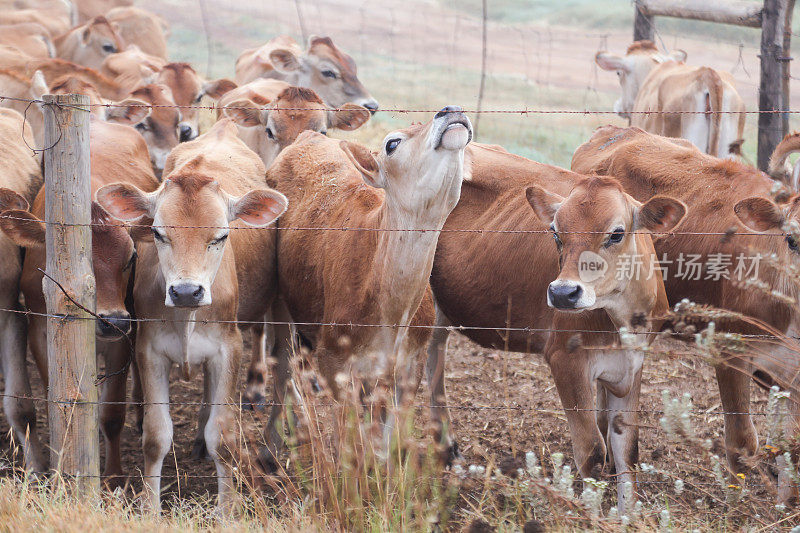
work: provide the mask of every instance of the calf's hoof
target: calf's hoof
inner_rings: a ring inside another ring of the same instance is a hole
[[[191,458],[197,460],[206,460],[211,459],[204,439],[195,439],[193,445],[191,454]]]
[[[276,474],[279,470],[280,466],[274,453],[265,446],[260,449],[258,456],[258,463],[266,474]]]
[[[244,410],[262,411],[266,409],[266,399],[264,395],[260,393],[253,393],[251,394],[247,394],[243,396],[241,405],[241,409]]]

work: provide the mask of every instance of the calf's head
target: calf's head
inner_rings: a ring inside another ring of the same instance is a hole
[[[670,231],[681,221],[687,209],[679,200],[657,195],[642,205],[626,193],[615,179],[606,177],[589,177],[577,183],[566,199],[537,186],[530,187],[525,191],[528,201],[542,222],[550,226],[559,255],[560,272],[556,280],[549,284],[547,292],[548,306],[565,311],[580,311],[593,309],[629,307],[631,298],[653,296],[640,294],[630,294],[633,282],[647,281],[651,276],[662,276],[660,271],[653,273],[647,262],[655,260],[650,236],[642,233]],[[643,264],[640,272],[628,269],[636,258]]]
[[[102,320],[96,320],[96,334],[99,340],[115,340],[130,332],[131,326],[130,315],[125,305],[125,301],[131,272],[135,263],[136,253],[133,242],[127,229],[119,222],[113,219],[95,202],[91,202],[92,261],[96,287],[96,312]],[[4,212],[0,224],[2,231],[18,245],[27,248],[42,248],[42,258],[45,244],[45,223],[28,211],[26,202],[20,196],[11,203],[8,189],[0,190],[0,209],[11,209]]]
[[[310,36],[307,52],[299,56],[290,48],[279,48],[271,50],[267,58],[257,57],[256,59],[269,65],[286,76],[285,80],[294,85],[312,88],[329,105],[336,107],[349,103],[358,104],[374,113],[378,108],[378,103],[369,93],[358,78],[355,61],[347,54],[338,49],[329,37]]]
[[[237,198],[225,192],[216,181],[206,176],[178,173],[165,180],[159,189],[151,193],[146,193],[129,184],[110,184],[97,191],[97,200],[112,216],[125,221],[152,219],[152,235],[157,251],[160,269],[165,285],[165,305],[169,307],[193,307],[206,306],[212,303],[212,285],[223,258],[230,230],[230,222],[238,219],[251,226],[264,227],[270,224],[284,212],[288,202],[281,193],[270,189],[253,190]]]
[[[368,110],[356,104],[345,104],[339,109],[324,110],[325,106],[317,94],[311,89],[291,86],[283,90],[266,108],[249,99],[243,99],[232,102],[223,108],[224,114],[240,126],[258,128],[263,131],[259,138],[259,147],[257,151],[267,167],[285,147],[293,143],[301,132],[308,130],[326,134],[329,127],[348,131],[356,129],[365,123],[370,117]]]
[[[472,125],[459,106],[446,106],[427,123],[414,125],[408,128],[389,133],[385,138],[379,153],[374,154],[360,144],[343,141],[339,144],[355,166],[361,173],[365,182],[373,187],[386,189],[386,203],[392,203],[399,208],[398,212],[413,213],[431,206],[438,201],[444,200],[447,207],[444,217],[454,208],[459,199],[462,181],[465,177],[464,150],[472,138]],[[441,216],[442,212],[436,212],[434,216]]]
[[[686,58],[686,53],[680,49],[667,54],[660,53],[652,41],[644,40],[635,42],[629,46],[625,56],[620,56],[603,51],[596,53],[595,60],[598,66],[605,70],[616,71],[619,78],[622,95],[614,104],[614,111],[623,117],[627,118],[633,109],[639,90],[646,77],[655,66],[666,61],[676,61],[683,62]]]
[[[774,241],[768,236],[765,249],[775,254],[783,262],[797,265],[800,261],[800,196],[795,196],[787,204],[779,205],[771,200],[761,197],[752,197],[741,200],[734,207],[734,212],[743,225],[752,231],[758,233],[775,235]],[[783,242],[776,243],[778,238]]]
[[[232,80],[223,78],[212,81],[206,81],[187,63],[179,62],[165,64],[158,74],[156,82],[165,85],[170,88],[175,103],[181,107],[181,113],[182,117],[179,126],[180,142],[191,141],[199,135],[199,121],[200,115],[198,107],[204,95],[217,100],[227,92],[237,87]]]
[[[118,32],[118,25],[110,22],[103,16],[97,16],[77,29],[79,42],[74,57],[68,58],[76,63],[99,70],[102,66],[103,61],[110,55],[120,52],[124,47],[124,43]]]
[[[165,165],[167,157],[172,149],[179,144],[180,131],[181,113],[175,106],[171,91],[167,86],[159,84],[150,84],[136,90],[130,95],[131,99],[143,101],[152,107],[152,111],[142,119],[132,124],[140,133],[146,141],[155,173],[160,177]]]

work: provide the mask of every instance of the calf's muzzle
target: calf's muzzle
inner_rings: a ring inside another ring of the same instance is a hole
[[[205,290],[201,285],[194,283],[181,283],[171,285],[168,290],[169,298],[175,307],[199,307],[205,295]]]
[[[115,312],[106,314],[101,313],[98,315],[101,319],[96,320],[96,336],[105,339],[114,339],[119,338],[129,333],[131,329],[131,318],[129,313],[125,312]]]
[[[560,280],[556,280],[548,285],[548,302],[553,308],[566,310],[569,309],[576,309],[577,305],[583,294],[583,288],[579,283]]]

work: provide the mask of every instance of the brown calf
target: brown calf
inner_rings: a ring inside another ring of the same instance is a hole
[[[13,431],[15,441],[21,443],[27,469],[41,472],[47,469],[49,453],[38,438],[36,430],[35,405],[28,399],[32,396],[26,363],[26,326],[23,314],[4,311],[0,313],[0,359],[5,383],[3,403],[4,412]],[[43,182],[39,164],[31,155],[21,136],[23,116],[10,109],[0,109],[0,188],[0,210],[26,209]],[[22,310],[19,302],[20,280],[22,269],[22,253],[18,246],[4,234],[0,234],[0,308]],[[25,138],[29,143],[33,143],[32,135],[28,131]]]
[[[259,78],[270,78],[283,80],[291,85],[312,88],[329,106],[338,107],[348,102],[360,105],[374,112],[378,109],[378,103],[369,93],[357,77],[356,64],[350,56],[338,49],[329,37],[310,36],[306,53],[291,37],[285,35],[274,38],[261,47],[247,50],[240,55],[236,63],[236,82],[241,85]]]
[[[108,477],[111,485],[123,483],[120,453],[120,435],[124,426],[127,372],[134,344],[124,336],[131,332],[130,314],[125,304],[129,286],[129,276],[136,258],[133,242],[127,229],[111,218],[100,206],[92,202],[92,259],[97,291],[96,313],[105,320],[96,322],[97,352],[105,356],[105,373],[114,374],[104,383],[101,398],[102,404],[100,410],[100,420],[106,446],[104,475]],[[150,166],[146,146],[141,136],[130,128],[93,119],[90,126],[91,162],[91,189],[93,193],[111,182],[122,181],[148,191],[154,190],[159,185]],[[26,306],[34,313],[45,313],[47,309],[42,289],[43,275],[40,270],[46,267],[44,240],[45,227],[43,221],[45,196],[43,188],[36,197],[30,212],[17,210],[6,212],[14,218],[0,220],[0,227],[6,235],[19,245],[26,248],[21,284]],[[29,317],[29,347],[46,387],[48,379],[46,340],[47,318],[33,314]]]
[[[576,462],[583,477],[597,476],[604,470],[607,449],[614,458],[617,473],[632,481],[631,468],[636,464],[637,436],[635,413],[639,393],[642,352],[635,347],[625,350],[614,331],[624,326],[630,330],[650,330],[652,318],[666,310],[666,298],[649,236],[641,232],[676,225],[683,213],[680,203],[665,198],[643,206],[622,192],[618,182],[604,178],[590,178],[535,162],[486,145],[471,145],[472,178],[462,187],[462,198],[446,222],[444,230],[491,230],[484,235],[455,231],[441,233],[430,282],[438,305],[437,328],[430,346],[427,367],[434,421],[449,427],[449,414],[438,405],[446,405],[444,377],[447,325],[465,326],[464,333],[482,346],[526,352],[543,352],[550,366],[569,421]],[[627,257],[636,256],[643,264],[642,275],[617,278],[618,265]],[[609,331],[605,334],[582,334],[577,344],[564,329]],[[494,233],[490,231],[544,231],[549,230],[554,233]],[[612,409],[607,417],[595,416],[595,409]],[[605,270],[588,270],[586,263],[605,265]],[[661,218],[650,215],[657,206],[665,208]],[[455,442],[443,436],[455,455]],[[553,313],[553,308],[577,313]],[[619,507],[624,507],[620,483]],[[611,433],[606,427],[624,428]]]
[[[365,383],[383,380],[394,381],[395,406],[399,404],[411,381],[431,333],[426,329],[406,327],[433,323],[432,306],[421,304],[426,293],[439,231],[458,200],[465,173],[464,149],[471,138],[471,125],[458,107],[446,107],[425,125],[421,124],[388,134],[378,155],[358,144],[329,139],[317,133],[305,132],[280,154],[268,172],[268,182],[288,193],[290,206],[282,222],[288,228],[280,232],[277,247],[279,289],[293,320],[299,323],[374,324],[397,325],[377,327],[299,325],[298,330],[312,342],[320,374],[336,396],[339,390],[334,377],[352,367]],[[365,228],[361,231],[321,232],[295,230],[291,227],[345,227]],[[274,441],[273,416],[269,425],[269,448],[263,457],[267,464],[280,443]],[[275,389],[278,399],[282,398],[286,379],[276,368]],[[390,438],[393,421],[388,420],[386,436]],[[343,336],[351,342],[341,343]],[[430,231],[406,232],[411,229]]]
[[[800,189],[800,159],[795,163],[793,167],[789,165],[788,157],[794,153],[800,152],[800,132],[795,132],[786,135],[774,150],[769,163],[769,172],[772,177],[780,180],[787,184],[795,193]]]
[[[622,116],[630,119],[630,124],[656,134],[687,139],[704,152],[723,158],[740,155],[745,121],[744,104],[734,86],[732,75],[706,67],[693,67],[685,64],[686,53],[678,50],[668,54],[661,54],[651,41],[637,41],[629,47],[626,55],[622,57],[605,52],[596,53],[596,62],[602,69],[617,71],[623,95],[614,105],[614,110]],[[693,111],[697,113],[674,113],[681,111]]]
[[[301,132],[308,130],[327,134],[328,128],[338,128],[344,130],[354,130],[368,120],[370,115],[367,109],[353,104],[345,104],[341,109],[325,111],[323,101],[310,89],[291,86],[283,81],[271,79],[258,79],[228,92],[217,102],[221,109],[219,113],[235,121],[238,127],[238,136],[260,157],[268,169],[281,150],[293,143]],[[266,385],[267,363],[270,329],[253,326],[254,335],[259,341],[253,343],[254,351],[250,361],[245,398],[250,405],[257,405],[264,401]]]
[[[137,332],[136,355],[142,380],[145,404],[143,431],[147,503],[152,511],[160,511],[160,477],[163,460],[172,445],[172,425],[169,413],[169,373],[173,363],[180,366],[186,380],[202,365],[206,382],[201,426],[206,447],[217,467],[219,506],[226,510],[231,503],[234,489],[230,461],[222,455],[235,434],[232,403],[236,398],[236,379],[241,351],[241,336],[235,324],[238,300],[237,268],[233,246],[227,244],[230,229],[242,227],[237,218],[249,226],[263,227],[272,223],[286,209],[286,198],[276,191],[263,188],[263,164],[236,136],[235,126],[229,121],[220,121],[207,133],[176,148],[168,159],[165,171],[167,178],[158,190],[148,194],[127,184],[108,185],[97,192],[97,200],[113,215],[123,220],[152,220],[153,242],[142,242],[134,289],[135,308],[139,317],[157,320],[141,323]],[[267,233],[240,229],[232,233]]]
[[[656,194],[666,194],[681,199],[690,209],[679,234],[657,240],[655,246],[660,258],[675,262],[694,254],[707,265],[715,257],[727,257],[730,264],[727,277],[709,276],[708,271],[681,277],[675,267],[665,280],[667,294],[673,303],[686,298],[696,303],[731,310],[761,322],[790,337],[797,335],[799,317],[795,305],[784,299],[769,297],[746,281],[754,277],[767,285],[769,291],[778,290],[792,298],[797,297],[797,287],[785,271],[770,264],[769,257],[775,254],[779,261],[792,263],[797,261],[797,243],[788,227],[772,237],[754,236],[747,226],[763,232],[775,226],[758,222],[759,214],[749,211],[766,206],[765,201],[775,189],[776,182],[752,167],[733,161],[725,161],[676,145],[665,138],[649,134],[637,128],[621,128],[609,126],[597,130],[589,141],[577,149],[571,165],[577,172],[594,172],[616,176],[627,192],[641,202]],[[724,415],[726,452],[730,467],[737,472],[747,468],[742,459],[755,454],[758,448],[758,439],[750,417],[750,376],[755,375],[763,382],[773,382],[797,392],[796,373],[800,368],[796,349],[775,342],[751,340],[747,353],[724,354],[725,358],[715,367]],[[732,320],[717,324],[718,330],[747,334],[765,334],[764,328]],[[794,203],[781,217],[789,220],[795,216]],[[734,230],[737,234],[727,239],[713,233],[725,234]]]

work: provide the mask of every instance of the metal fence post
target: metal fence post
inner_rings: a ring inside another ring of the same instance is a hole
[[[92,263],[90,170],[88,97],[83,95],[44,95],[44,136],[45,202],[47,273],[60,283],[73,299],[93,312],[96,304],[95,283]],[[51,464],[67,478],[75,475],[79,490],[99,492],[98,393],[96,383],[95,324],[91,315],[72,302],[54,282],[45,277],[43,284],[48,314],[61,315],[65,318],[50,318],[47,323],[48,391]]]

